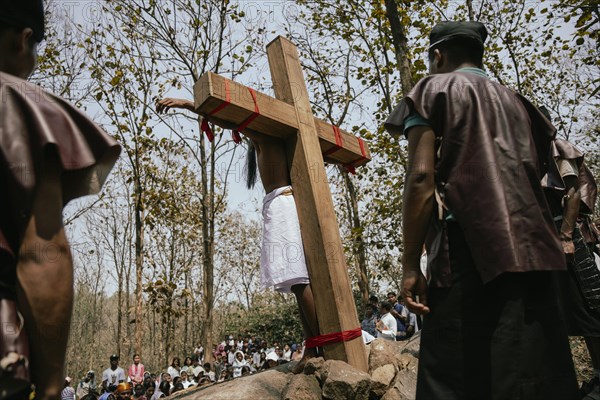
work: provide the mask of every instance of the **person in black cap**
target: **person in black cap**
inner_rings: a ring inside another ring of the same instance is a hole
[[[24,80],[31,74],[35,66],[37,44],[44,39],[44,13],[42,0],[0,0],[0,326],[12,328],[2,329],[0,344],[0,398],[27,398],[33,382],[37,399],[58,399],[64,382],[64,364],[73,300],[73,271],[69,247],[62,223],[62,208],[72,199],[99,191],[120,152],[119,144],[73,106]]]
[[[42,0],[21,0],[17,1],[7,0],[0,0],[0,45],[0,71],[26,79],[34,69],[37,45],[44,39],[44,13]]]
[[[569,400],[577,398],[577,385],[566,332],[551,283],[553,271],[565,271],[565,261],[540,182],[547,168],[547,157],[556,130],[530,102],[506,88],[489,80],[481,67],[487,32],[483,24],[476,22],[445,22],[435,26],[430,34],[429,63],[430,75],[419,82],[394,110],[386,122],[386,128],[393,136],[404,135],[408,138],[408,169],[405,183],[403,211],[403,237],[404,241],[402,294],[410,311],[424,315],[417,384],[417,399],[524,399]],[[427,248],[430,282],[426,280],[419,266],[423,243]]]
[[[103,371],[102,378],[102,383],[104,391],[114,392],[119,384],[125,382],[126,378],[125,372],[122,368],[118,366],[119,360],[119,356],[115,354],[110,356],[110,367]]]

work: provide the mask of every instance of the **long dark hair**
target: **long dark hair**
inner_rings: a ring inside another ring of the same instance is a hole
[[[257,159],[256,150],[252,141],[250,139],[248,142],[248,146],[246,164],[246,170],[245,168],[247,188],[249,189],[253,189],[256,183],[257,177]]]

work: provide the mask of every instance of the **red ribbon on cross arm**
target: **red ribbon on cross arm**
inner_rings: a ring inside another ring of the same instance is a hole
[[[236,130],[232,130],[232,138],[234,142],[236,145],[241,143],[242,141],[242,139],[240,135],[239,131]]]
[[[248,88],[253,100],[255,109],[253,114],[250,116],[235,129],[232,132],[232,136],[234,143],[239,144],[243,141],[239,133],[246,129],[249,124],[260,115],[260,113],[255,92],[252,88]]]
[[[333,124],[333,129],[335,137],[336,144],[332,147],[323,153],[324,157],[328,156],[334,153],[343,148],[343,140],[341,134],[340,128],[334,125]]]
[[[208,113],[209,116],[214,115],[221,111],[231,103],[231,98],[230,94],[229,81],[225,79],[225,90],[226,100],[221,104],[215,108],[215,109]],[[203,117],[200,126],[201,131],[205,133],[209,142],[213,142],[214,138],[214,134],[211,128],[207,119]]]
[[[359,137],[357,137],[362,156],[356,160],[352,162],[345,165],[344,166],[347,170],[348,172],[352,174],[356,174],[355,165],[360,162],[368,158],[366,156],[366,151],[364,145],[364,141]]]

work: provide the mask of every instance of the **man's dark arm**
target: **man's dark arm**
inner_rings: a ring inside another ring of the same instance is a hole
[[[18,307],[24,318],[31,351],[30,365],[32,382],[36,385],[37,399],[58,399],[64,384],[64,370],[65,356],[70,326],[73,298],[73,272],[71,255],[62,222],[62,187],[60,183],[61,169],[57,160],[48,160],[44,167],[44,172],[40,177],[35,196],[31,217],[27,226],[19,253],[17,269],[18,283]]]
[[[165,98],[158,101],[156,107],[157,113],[167,113],[171,108],[178,109],[182,109],[190,111],[200,115],[196,109],[193,101],[184,99],[174,98]],[[217,118],[201,115],[202,118],[206,118],[210,122],[212,122],[224,129],[234,129],[238,126],[221,120]],[[260,142],[264,136],[249,129],[246,129],[241,133],[256,142]]]
[[[434,188],[435,135],[431,127],[421,126],[416,126],[408,129],[408,171],[405,182],[403,201],[403,231],[404,251],[402,257],[403,275],[402,292],[406,305],[410,311],[419,314],[429,313],[429,309],[426,304],[427,288],[427,282],[420,269],[420,258],[427,231],[433,210]],[[416,296],[420,297],[417,303]]]
[[[573,233],[579,213],[581,199],[581,195],[578,190],[578,180],[576,176],[570,175],[562,178],[565,184],[565,191],[567,194],[564,198],[563,218],[559,234],[563,246],[563,250],[568,260],[570,260],[574,257],[575,249],[573,241]]]

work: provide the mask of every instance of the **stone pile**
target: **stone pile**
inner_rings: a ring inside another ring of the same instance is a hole
[[[301,374],[295,375],[289,372],[294,363],[285,364],[267,371],[199,389],[192,389],[186,392],[172,396],[173,399],[190,400],[194,399],[211,400],[326,400],[415,400],[419,339],[418,334],[408,342],[392,342],[381,339],[376,340],[367,346],[369,365],[369,373],[358,370],[343,362],[318,358],[310,360]]]

